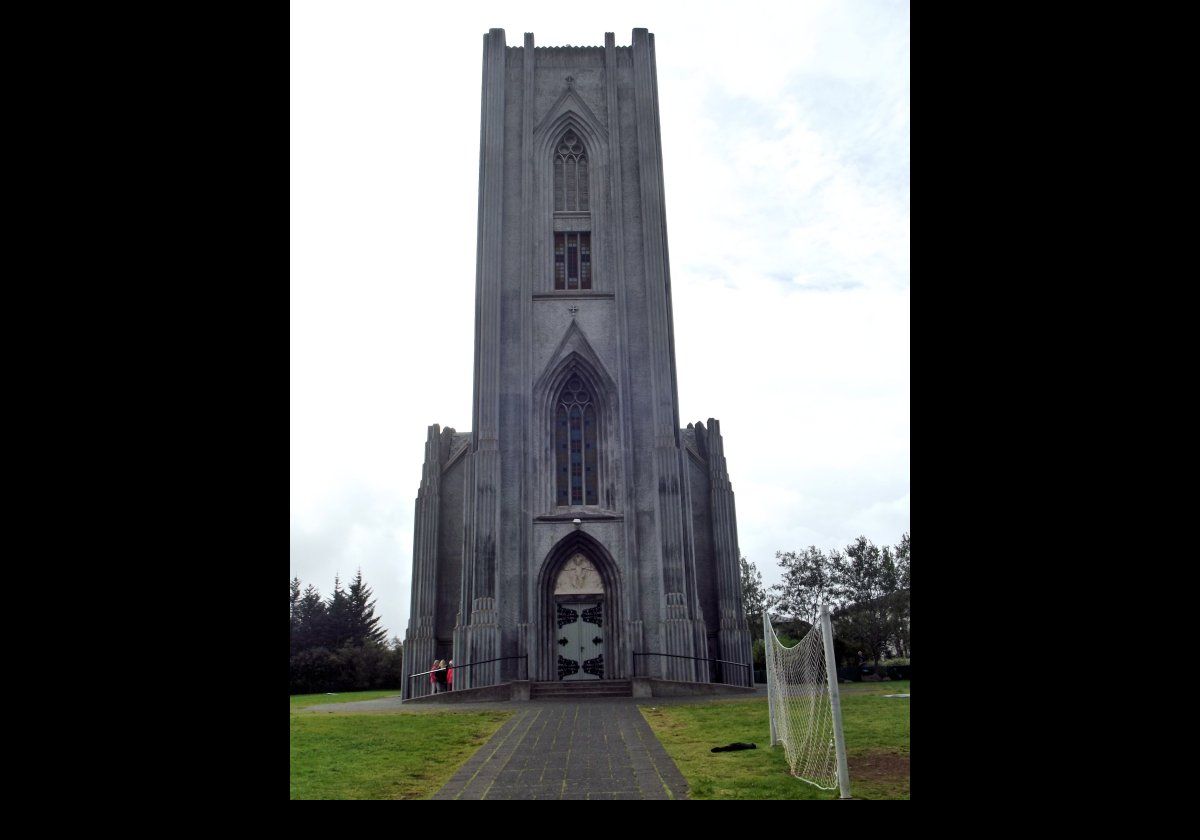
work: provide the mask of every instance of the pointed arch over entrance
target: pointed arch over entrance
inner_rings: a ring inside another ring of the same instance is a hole
[[[531,663],[533,678],[539,680],[590,678],[610,679],[624,676],[626,659],[621,632],[625,618],[620,573],[610,553],[594,538],[582,531],[575,531],[562,539],[548,553],[541,566],[536,582],[538,604],[535,619],[535,664]],[[561,655],[578,634],[585,647],[584,655]],[[567,647],[561,644],[563,637],[568,639]]]

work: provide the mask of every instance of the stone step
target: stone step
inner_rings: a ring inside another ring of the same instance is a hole
[[[558,681],[532,682],[530,698],[578,699],[596,697],[632,697],[632,686],[630,680],[620,680]]]
[[[626,687],[631,686],[631,681],[627,679],[611,679],[607,680],[587,680],[535,681],[531,683],[531,687],[542,688],[566,688],[574,690],[585,690],[589,688],[596,688],[617,686]]]
[[[596,692],[583,694],[579,693],[550,693],[531,695],[530,701],[539,701],[543,700],[554,701],[584,702],[599,699],[626,698],[631,697],[631,692]]]

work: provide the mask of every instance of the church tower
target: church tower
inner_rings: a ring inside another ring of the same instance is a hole
[[[430,426],[416,508],[410,621],[404,647],[408,672],[426,671],[435,657],[462,664],[498,660],[454,672],[456,690],[522,679],[574,681],[648,676],[669,680],[748,685],[748,669],[715,662],[750,663],[750,642],[742,601],[734,501],[717,420],[680,427],[676,376],[654,42],[647,29],[633,29],[632,46],[618,47],[607,32],[604,47],[538,47],[528,32],[522,46],[507,47],[502,28],[484,35],[472,432]],[[428,683],[410,680],[404,697],[428,693]]]

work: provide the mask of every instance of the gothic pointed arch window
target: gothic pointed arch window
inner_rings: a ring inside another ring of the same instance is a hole
[[[554,177],[555,211],[589,211],[588,166],[586,151],[582,142],[573,130],[568,130],[557,145],[554,166]]]
[[[553,185],[555,222],[554,243],[554,290],[580,290],[593,288],[588,157],[583,141],[573,129],[568,128],[555,147],[553,166]]]
[[[561,506],[599,505],[598,487],[599,433],[595,398],[588,386],[578,374],[572,374],[560,392],[555,404],[555,447],[556,505]]]

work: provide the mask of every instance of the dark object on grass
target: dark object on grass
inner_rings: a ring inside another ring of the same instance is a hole
[[[735,751],[751,749],[756,749],[755,743],[736,742],[725,746],[717,747],[712,748],[711,752],[720,752]]]

